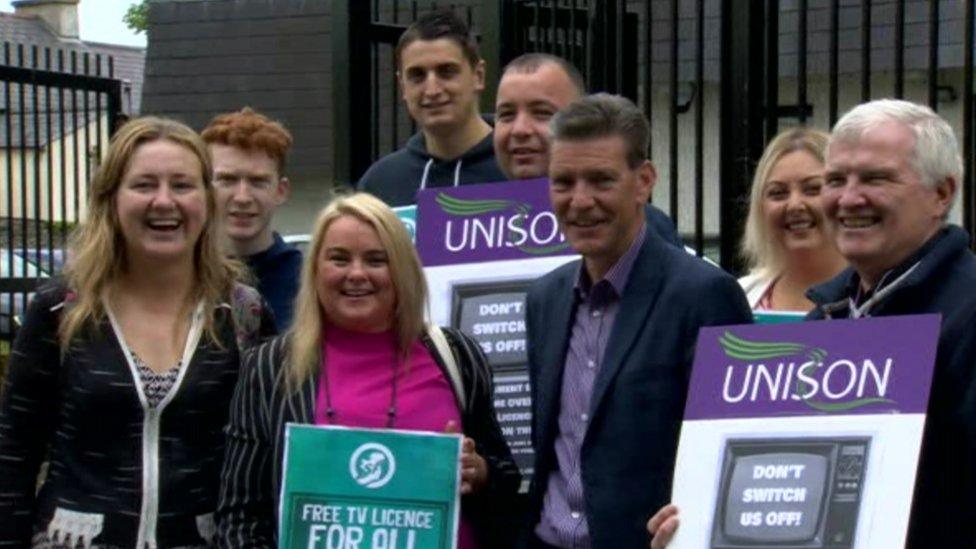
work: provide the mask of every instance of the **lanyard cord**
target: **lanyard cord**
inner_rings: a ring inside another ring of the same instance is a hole
[[[390,429],[394,428],[397,416],[397,396],[399,365],[399,361],[395,359],[392,368],[393,372],[393,376],[391,384],[391,394],[389,406],[387,409],[387,421],[386,428]],[[336,425],[337,410],[332,406],[331,390],[328,371],[328,363],[325,362],[322,379],[324,384],[326,403],[326,414],[329,425]]]

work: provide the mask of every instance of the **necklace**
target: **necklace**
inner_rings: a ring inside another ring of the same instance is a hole
[[[399,365],[399,361],[394,359],[392,367],[391,395],[389,405],[387,408],[387,419],[386,428],[390,429],[394,428],[397,416],[397,396]],[[324,385],[326,404],[326,416],[330,425],[335,425],[337,412],[332,404],[331,391],[328,368],[328,363],[326,362],[324,367],[322,380]]]

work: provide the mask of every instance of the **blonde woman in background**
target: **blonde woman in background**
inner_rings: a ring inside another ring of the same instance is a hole
[[[427,326],[424,322],[427,292],[421,265],[405,227],[390,208],[372,195],[361,193],[335,198],[318,217],[304,265],[291,331],[247,353],[242,374],[232,405],[219,511],[219,546],[228,548],[277,546],[277,516],[287,422],[354,427],[436,431],[456,429],[464,433],[460,471],[462,498],[458,548],[511,548],[517,527],[515,494],[521,479],[496,420],[492,399],[492,377],[480,346],[457,330]]]
[[[826,221],[820,197],[823,184],[824,156],[828,135],[818,130],[799,128],[785,131],[776,136],[766,148],[758,164],[750,195],[750,205],[742,248],[749,267],[749,274],[739,280],[754,311],[809,311],[814,306],[804,295],[807,289],[833,277],[846,267],[846,262],[838,251]]]
[[[253,289],[237,284],[239,266],[223,256],[215,229],[215,198],[210,184],[211,166],[204,143],[189,127],[171,120],[150,117],[131,120],[113,137],[106,157],[93,180],[86,219],[75,232],[63,280],[54,280],[36,293],[16,339],[0,402],[0,546],[134,548],[207,547],[212,541],[227,410],[238,375],[239,347],[270,331],[260,296]],[[36,484],[40,464],[48,459],[49,471],[38,492]]]

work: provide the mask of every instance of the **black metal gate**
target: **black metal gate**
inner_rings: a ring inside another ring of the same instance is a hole
[[[741,268],[738,251],[752,175],[765,144],[780,128],[808,124],[828,130],[842,112],[862,101],[883,97],[898,97],[929,104],[954,125],[962,139],[966,171],[960,208],[951,217],[972,232],[976,224],[976,194],[973,190],[974,145],[973,134],[974,0],[863,0],[859,2],[789,0],[503,0],[462,6],[480,29],[482,54],[496,65],[488,74],[497,77],[498,67],[524,51],[546,51],[569,59],[582,70],[592,91],[609,91],[631,97],[643,108],[653,127],[651,153],[660,175],[653,199],[672,216],[685,240],[735,273]],[[350,132],[336,139],[337,161],[346,165],[338,180],[354,180],[376,157],[401,145],[411,132],[410,122],[399,103],[391,61],[383,61],[383,52],[416,15],[418,2],[339,1],[349,21],[345,35],[338,37],[336,62],[347,81],[337,83],[336,108]],[[380,12],[393,16],[381,21]],[[372,94],[350,93],[370,89]]]
[[[0,233],[0,340],[9,339],[15,331],[18,316],[25,310],[28,297],[40,280],[58,272],[65,258],[64,251],[68,233],[85,212],[90,178],[121,115],[121,81],[113,78],[114,67],[111,57],[13,44],[4,42],[0,70]]]
[[[586,74],[588,87],[593,90],[611,90],[636,101],[638,97],[638,71],[632,70],[638,66],[638,45],[639,13],[624,10],[624,4],[612,1],[552,1],[518,0],[503,2],[501,56],[503,63],[525,52],[548,52],[568,60]]]

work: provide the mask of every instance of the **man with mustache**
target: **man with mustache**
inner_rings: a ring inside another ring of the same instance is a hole
[[[646,226],[644,208],[656,179],[655,168],[647,157],[649,124],[639,109],[624,97],[599,94],[581,98],[556,113],[551,121],[552,141],[548,170],[552,205],[566,238],[583,259],[558,268],[535,282],[528,292],[526,313],[529,368],[533,403],[533,446],[536,452],[535,473],[529,497],[530,548],[571,547],[616,548],[646,546],[649,537],[643,526],[650,514],[667,502],[694,345],[701,326],[750,323],[752,315],[741,289],[733,277],[669,244]]]
[[[825,183],[821,196],[840,252],[852,266],[831,281],[810,290],[807,295],[817,306],[807,317],[811,320],[934,313],[941,314],[941,325],[925,430],[923,436],[906,547],[971,547],[976,536],[976,451],[976,379],[973,372],[976,356],[976,258],[969,248],[970,236],[962,229],[945,222],[964,172],[958,143],[950,125],[930,108],[901,100],[882,99],[859,105],[841,117],[833,129],[826,154]],[[677,527],[677,508],[669,505],[654,516],[647,527],[658,534],[651,548],[664,548]]]
[[[546,177],[548,172],[551,142],[550,122],[555,113],[586,93],[584,79],[578,69],[565,59],[547,53],[528,53],[515,58],[505,66],[498,84],[495,115],[494,140],[495,155],[499,166],[509,180],[536,179]],[[667,241],[679,246],[683,245],[671,219],[653,205],[648,204],[645,209],[649,226]]]
[[[259,292],[272,308],[278,328],[283,331],[290,325],[294,298],[298,288],[302,258],[300,251],[284,241],[272,228],[271,224],[275,211],[288,200],[289,182],[283,174],[286,155],[292,143],[292,136],[282,125],[246,107],[240,111],[216,116],[202,132],[213,161],[213,183],[215,187],[219,213],[233,255],[242,259],[254,274]]]
[[[478,96],[484,88],[485,66],[466,24],[450,10],[438,10],[422,16],[402,34],[395,49],[396,76],[404,101],[411,116],[420,128],[420,132],[410,138],[405,147],[379,160],[370,167],[358,182],[358,189],[374,194],[392,207],[415,204],[417,191],[429,188],[502,181],[505,177],[496,163],[492,141],[492,128],[478,113]]]

